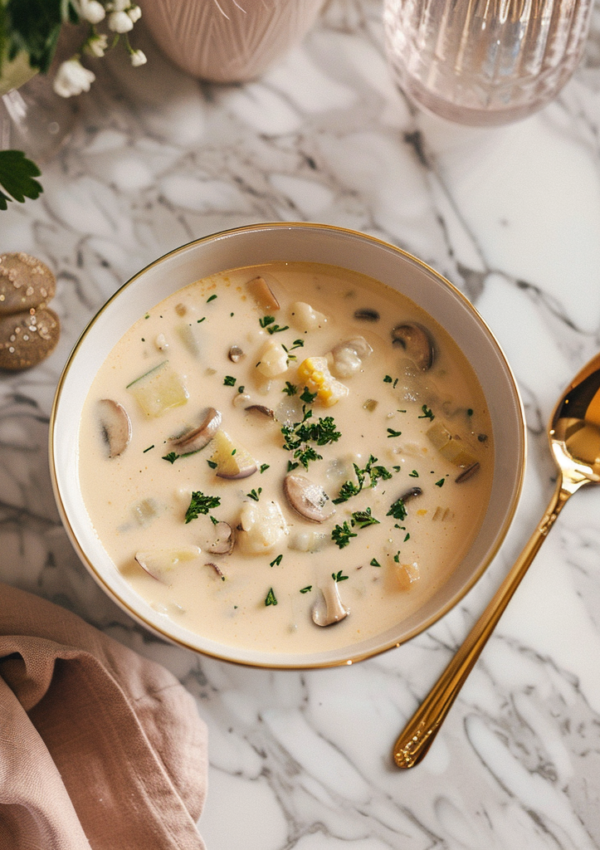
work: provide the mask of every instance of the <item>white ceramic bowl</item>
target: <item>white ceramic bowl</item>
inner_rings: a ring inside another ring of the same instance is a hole
[[[89,324],[67,362],[56,393],[50,428],[50,464],[55,496],[65,526],[82,561],[102,588],[128,613],[151,630],[176,643],[215,657],[255,666],[287,668],[319,667],[351,663],[398,645],[427,628],[457,603],[482,574],[501,544],[514,513],[521,490],[525,458],[525,425],[522,406],[512,372],[495,338],[469,301],[448,281],[418,259],[382,241],[360,233],[323,225],[299,223],[258,224],[218,233],[183,246],[152,263],[120,288]],[[334,265],[370,276],[402,292],[432,316],[454,338],[470,362],[482,386],[491,413],[495,451],[495,468],[490,502],[482,525],[469,551],[445,585],[416,614],[376,637],[341,649],[295,655],[229,647],[189,631],[161,616],[137,595],[115,567],[96,536],[83,502],[78,475],[78,430],[82,408],[92,380],[113,346],[139,317],[176,290],[206,276],[237,267],[278,261],[307,261]]]

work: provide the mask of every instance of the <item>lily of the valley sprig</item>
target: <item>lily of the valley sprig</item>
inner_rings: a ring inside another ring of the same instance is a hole
[[[80,21],[87,21],[90,26],[89,32],[78,53],[61,64],[54,79],[53,86],[55,93],[63,97],[69,97],[89,90],[95,78],[95,74],[83,66],[80,60],[82,53],[97,58],[103,57],[108,50],[116,46],[122,35],[133,66],[138,67],[146,63],[147,59],[142,50],[133,48],[128,35],[142,14],[140,7],[127,0],[112,0],[112,2],[101,2],[101,0],[70,0]],[[105,25],[109,32],[101,32],[97,29],[100,24]]]
[[[61,30],[72,25],[88,24],[85,38],[73,55],[61,63],[53,79],[53,89],[59,96],[70,97],[88,91],[95,79],[95,74],[82,63],[83,56],[98,59],[120,42],[124,44],[133,67],[139,67],[147,62],[144,52],[132,46],[129,35],[143,13],[138,5],[130,0],[0,0],[0,95],[24,83],[37,72],[44,74],[49,72]],[[36,199],[44,189],[34,178],[40,176],[39,168],[20,151],[12,150],[0,151],[0,210],[7,210],[11,201],[25,202],[25,198]]]

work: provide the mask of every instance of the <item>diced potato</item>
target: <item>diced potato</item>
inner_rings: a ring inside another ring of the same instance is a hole
[[[459,439],[453,436],[441,422],[436,422],[430,426],[426,432],[427,437],[440,454],[457,467],[464,468],[471,466],[477,462],[477,458],[471,453],[466,445]]]
[[[287,371],[288,365],[288,355],[282,345],[274,340],[270,340],[263,349],[256,367],[260,374],[267,378],[277,377]]]
[[[278,300],[273,290],[277,288],[277,281],[270,275],[262,275],[253,279],[246,284],[248,290],[258,306],[263,310],[269,313],[276,312],[280,307]]]
[[[242,479],[248,477],[257,471],[257,464],[246,448],[234,440],[224,431],[219,429],[212,439],[213,453],[210,460],[217,464],[216,471],[216,476],[227,479]]]
[[[317,392],[317,399],[326,407],[333,406],[342,398],[348,395],[349,391],[347,387],[332,376],[328,368],[326,357],[310,357],[301,362],[298,368],[298,380],[305,385],[311,393]]]
[[[414,562],[407,564],[401,564],[397,565],[396,574],[400,588],[406,591],[410,589],[411,585],[420,580],[420,573],[418,564]]]
[[[290,323],[297,329],[303,332],[306,332],[320,328],[327,324],[328,320],[327,316],[317,311],[309,304],[299,301],[294,303],[290,307]]]
[[[191,545],[168,549],[157,549],[149,551],[137,552],[134,558],[138,563],[149,575],[167,585],[171,584],[174,571],[182,562],[193,560],[199,557],[201,553],[200,547]]]
[[[328,536],[322,533],[310,530],[303,530],[297,532],[292,536],[288,545],[289,548],[297,551],[314,553],[322,550],[327,544],[328,540]]]
[[[157,502],[152,498],[145,498],[136,503],[132,507],[132,512],[139,525],[146,528],[158,514],[159,508]]]
[[[237,535],[237,542],[240,549],[243,553],[252,555],[267,554],[273,551],[287,532],[287,525],[280,507],[275,500],[261,502],[247,501],[242,507],[239,524],[241,528]]]
[[[181,377],[168,364],[167,360],[131,383],[127,388],[136,399],[145,415],[150,418],[155,418],[160,416],[170,409],[185,404],[188,398],[188,394]]]
[[[200,357],[202,345],[202,331],[201,324],[193,323],[184,323],[177,326],[176,331],[187,350],[196,358]]]

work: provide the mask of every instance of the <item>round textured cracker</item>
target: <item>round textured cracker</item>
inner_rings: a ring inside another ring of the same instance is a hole
[[[56,346],[60,335],[60,325],[59,318],[53,310],[44,307],[37,310],[22,312],[0,317],[0,369],[17,370],[29,368],[36,365],[48,356]]]
[[[49,300],[54,296],[56,289],[56,279],[51,270],[43,263],[30,255],[23,252],[0,254],[0,315],[7,315],[46,305]]]

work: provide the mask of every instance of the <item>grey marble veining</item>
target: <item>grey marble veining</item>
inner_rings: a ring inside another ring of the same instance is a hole
[[[509,850],[587,850],[600,845],[600,491],[582,491],[564,511],[467,684],[423,765],[404,774],[391,765],[390,749],[397,733],[454,652],[528,537],[551,494],[554,471],[546,446],[545,425],[560,389],[600,345],[600,15],[597,9],[583,65],[555,102],[526,121],[493,130],[466,129],[417,113],[394,87],[383,58],[380,4],[372,0],[331,1],[302,46],[257,82],[229,88],[200,84],[175,69],[147,42],[148,65],[135,71],[115,59],[103,64],[91,94],[81,100],[75,132],[54,162],[45,165],[43,198],[0,214],[0,250],[26,250],[50,264],[58,276],[57,309],[63,326],[60,346],[49,360],[30,372],[0,377],[0,578],[69,607],[117,639],[169,667],[189,688],[210,728],[211,788],[200,827],[210,850]],[[169,249],[219,229],[265,220],[312,220],[364,230],[413,252],[445,274],[476,304],[506,351],[522,391],[529,431],[529,459],[523,497],[505,545],[484,577],[453,612],[408,645],[350,668],[299,673],[250,670],[206,659],[156,640],[109,601],[80,564],[59,522],[47,468],[48,423],[55,386],[69,351],[94,312],[132,274]]]

